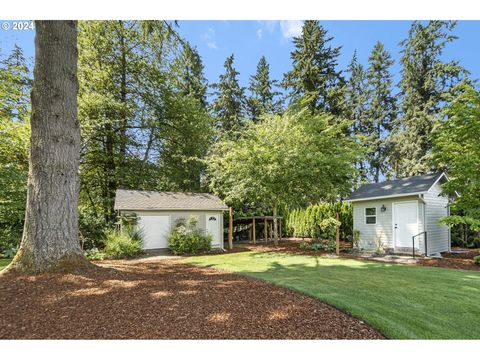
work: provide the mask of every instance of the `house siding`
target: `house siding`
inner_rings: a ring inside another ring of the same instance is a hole
[[[449,210],[448,207],[448,198],[444,196],[439,196],[442,190],[440,184],[437,183],[425,194],[424,199],[426,203],[426,220],[427,242],[427,250],[429,254],[439,253],[449,251],[450,244],[449,240],[450,236],[450,230],[447,226],[440,223],[439,219],[448,215]]]
[[[126,211],[121,211],[122,214],[130,214],[134,213],[140,216],[150,215],[151,216],[157,215],[158,216],[169,216],[170,220],[170,228],[172,229],[180,219],[187,219],[191,216],[195,216],[198,220],[198,228],[206,232],[206,214],[214,214],[219,217],[220,227],[219,231],[220,233],[219,237],[220,241],[220,244],[212,244],[212,248],[224,248],[223,239],[223,212],[218,210],[187,210],[183,211],[169,210],[150,210],[134,211],[132,210]]]
[[[394,250],[393,227],[393,203],[405,201],[413,201],[420,203],[418,196],[407,196],[403,197],[399,197],[365,201],[353,202],[353,228],[360,232],[359,248],[369,251],[375,251],[377,238],[381,242],[384,248],[391,251]],[[366,224],[365,219],[365,209],[371,207],[376,207],[377,219],[376,224]],[[422,217],[423,211],[419,206],[417,213],[419,228],[424,226]],[[380,209],[384,204],[386,208],[386,212],[381,212]]]

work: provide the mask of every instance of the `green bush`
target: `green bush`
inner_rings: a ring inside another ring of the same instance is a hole
[[[89,249],[84,252],[85,257],[89,260],[95,261],[96,260],[104,260],[105,256],[105,254],[99,250],[95,247],[90,249]]]
[[[132,234],[133,230],[125,229],[122,233],[115,230],[107,230],[105,234],[105,245],[104,252],[108,257],[120,259],[121,258],[130,258],[140,254],[143,252],[142,247],[142,242],[138,240],[135,236],[141,237],[141,234],[137,233],[134,237]]]
[[[311,237],[315,239],[331,240],[335,238],[336,232],[336,227],[340,225],[340,236],[342,240],[353,241],[353,213],[352,206],[346,202],[340,202],[330,203],[324,202],[315,205],[311,205],[304,209],[296,209],[290,210],[286,209],[285,214],[285,228],[287,235],[298,237]],[[337,212],[339,215],[339,222],[337,222],[336,217]]]
[[[95,248],[99,248],[103,247],[104,241],[104,234],[107,228],[104,218],[100,215],[96,214],[91,208],[85,207],[80,207],[79,212],[79,236],[82,248],[82,249],[86,250]]]
[[[310,249],[310,245],[312,245],[308,242],[304,241],[299,244],[299,248],[302,250],[306,250]]]
[[[473,258],[475,264],[480,265],[480,255],[476,256]]]
[[[207,252],[211,250],[211,245],[212,239],[211,235],[204,234],[201,230],[197,228],[197,219],[194,217],[190,217],[187,221],[180,219],[169,235],[168,242],[170,251],[175,255],[184,254],[195,254],[203,252]]]

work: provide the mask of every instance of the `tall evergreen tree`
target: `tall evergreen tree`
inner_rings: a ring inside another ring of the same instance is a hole
[[[367,159],[370,176],[375,182],[379,181],[381,175],[387,175],[388,169],[387,155],[389,151],[387,145],[386,138],[390,132],[397,115],[397,109],[396,96],[393,95],[392,90],[393,77],[391,73],[390,69],[394,62],[390,55],[381,42],[377,42],[374,47],[369,57],[369,66],[366,74],[368,98],[367,111],[367,118],[371,121],[372,131],[369,143],[369,151],[367,154]]]
[[[351,75],[345,85],[345,114],[351,121],[352,134],[357,138],[364,149],[364,152],[367,153],[371,142],[372,130],[371,122],[366,116],[366,104],[367,98],[365,72],[362,65],[358,62],[356,50],[346,71]],[[357,168],[360,182],[367,182],[369,170],[368,164],[363,157],[357,161],[356,168]]]
[[[308,20],[304,22],[301,35],[293,38],[295,50],[291,53],[291,57],[293,64],[293,69],[285,74],[282,85],[287,89],[291,89],[290,96],[293,101],[304,99],[312,111],[319,110],[336,114],[340,112],[340,90],[343,79],[340,71],[336,70],[337,63],[340,52],[340,47],[333,47],[329,44],[333,38],[328,36],[327,32],[320,24],[318,20]]]
[[[211,86],[215,89],[214,95],[217,97],[212,104],[212,109],[218,120],[218,126],[222,134],[228,136],[236,136],[241,129],[243,120],[245,103],[244,88],[240,87],[237,77],[240,73],[233,67],[234,58],[233,54],[226,58],[224,65],[225,73],[220,75],[219,82]]]
[[[5,271],[40,272],[53,270],[74,271],[81,267],[86,267],[88,263],[84,257],[80,247],[78,233],[78,214],[80,131],[77,115],[77,94],[78,90],[77,75],[77,27],[75,21],[36,21],[34,81],[32,91],[31,141],[30,148],[28,187],[25,225],[20,248],[12,262]]]
[[[0,55],[0,133],[1,137],[0,146],[0,253],[16,248],[21,237],[24,222],[27,187],[29,146],[30,142],[30,94],[32,82],[27,62],[20,47],[15,46],[9,56]]]
[[[206,108],[207,104],[206,98],[208,83],[204,73],[204,67],[200,56],[197,50],[188,44],[184,44],[181,54],[176,60],[174,66],[176,69],[176,85],[183,95],[192,97],[200,102],[202,106]]]
[[[21,48],[15,44],[13,49],[9,56],[0,61],[0,99],[2,99],[0,103],[0,117],[4,118],[15,119],[22,122],[28,120],[30,105],[30,98],[29,94],[32,84],[29,73],[28,65]]]
[[[274,98],[281,93],[272,90],[276,83],[276,81],[270,79],[270,67],[265,57],[263,55],[259,61],[256,69],[256,73],[250,77],[250,84],[249,89],[252,95],[247,99],[247,104],[249,116],[256,123],[262,114],[269,113],[271,114],[279,110],[280,106],[279,102]]]
[[[416,21],[411,26],[407,39],[400,43],[403,47],[401,60],[402,70],[402,78],[400,84],[402,100],[401,105],[401,116],[396,123],[394,135],[391,139],[393,151],[391,158],[391,165],[396,175],[400,177],[423,173],[433,169],[428,166],[431,147],[431,133],[434,126],[439,120],[442,105],[451,98],[452,92],[456,85],[467,73],[457,61],[443,62],[441,56],[446,45],[457,38],[449,33],[454,29],[456,23],[451,21],[431,21],[426,24]]]

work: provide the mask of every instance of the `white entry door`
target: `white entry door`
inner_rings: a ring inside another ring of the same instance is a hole
[[[170,228],[170,220],[169,216],[161,215],[163,216],[153,215],[143,215],[139,217],[138,223],[139,227],[142,231],[143,235],[143,249],[160,249],[168,247],[168,235]]]
[[[220,226],[220,222],[224,220],[220,217],[218,213],[208,213],[204,216],[206,216],[206,229],[207,233],[212,235],[212,245],[215,246],[220,246],[221,244],[221,239]]]
[[[400,248],[412,248],[412,237],[418,233],[417,203],[418,202],[403,202],[399,203],[394,203],[394,229],[395,247]],[[418,245],[416,242],[416,248]]]

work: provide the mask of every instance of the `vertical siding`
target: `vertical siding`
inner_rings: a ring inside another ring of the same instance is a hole
[[[393,212],[393,203],[403,201],[418,201],[418,196],[406,196],[404,197],[389,198],[369,201],[355,202],[353,204],[353,224],[354,230],[360,231],[360,240],[359,244],[360,248],[368,251],[372,251],[376,249],[376,238],[380,239],[384,247],[384,248],[392,250],[394,247],[393,232]],[[377,219],[376,224],[366,224],[365,219],[365,208],[374,207],[377,209]],[[422,217],[423,211],[418,209],[417,213],[419,218]],[[379,209],[385,204],[386,211],[382,213]],[[419,223],[424,222],[419,219]]]
[[[439,196],[441,192],[441,186],[437,183],[427,194],[426,192],[424,199],[426,203],[426,224],[428,253],[430,254],[444,252],[449,250],[449,228],[445,225],[439,223],[439,219],[448,215],[448,198],[444,196]]]

